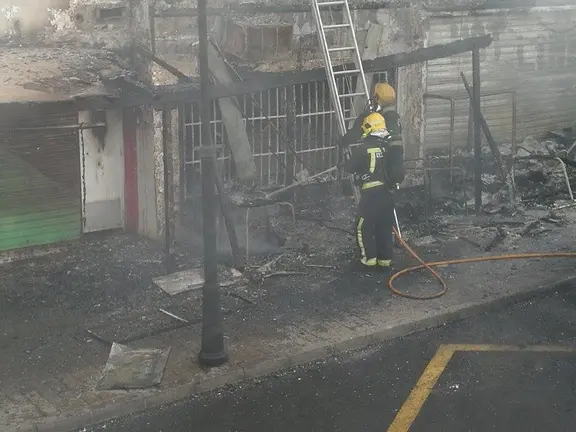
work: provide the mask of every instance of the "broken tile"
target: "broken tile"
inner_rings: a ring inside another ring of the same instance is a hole
[[[185,292],[200,289],[204,283],[204,278],[201,276],[202,270],[196,270],[192,269],[174,273],[164,276],[158,277],[153,279],[153,282],[169,295],[173,296]],[[219,275],[219,285],[222,287],[227,287],[236,284],[245,280],[242,273],[232,268],[231,270]]]
[[[97,390],[116,390],[141,389],[151,387],[160,384],[166,365],[170,351],[170,347],[163,349],[133,349],[124,345],[113,343],[108,360],[105,367],[101,378],[97,386]]]
[[[187,270],[170,274],[165,276],[158,277],[153,279],[153,282],[169,295],[173,296],[183,292],[194,290],[202,287],[204,283],[204,279],[201,275],[201,271],[190,269],[192,270]]]

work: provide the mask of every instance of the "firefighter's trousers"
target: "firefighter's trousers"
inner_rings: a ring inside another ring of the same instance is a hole
[[[356,224],[356,239],[360,254],[360,260],[363,265],[368,266],[375,266],[390,267],[393,253],[393,236],[392,232],[394,224],[394,201],[392,193],[384,187],[380,186],[362,191],[358,209]]]

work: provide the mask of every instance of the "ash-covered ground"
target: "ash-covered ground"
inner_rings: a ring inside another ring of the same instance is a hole
[[[398,215],[404,239],[417,248],[430,249],[441,248],[449,253],[453,242],[467,243],[483,254],[516,249],[521,241],[545,242],[546,236],[556,229],[573,223],[572,199],[563,168],[565,167],[570,185],[574,181],[573,140],[551,139],[540,142],[530,136],[515,148],[516,159],[513,164],[512,146],[500,146],[506,170],[510,174],[506,182],[501,180],[489,149],[485,147],[483,156],[486,173],[482,177],[482,216],[475,217],[473,154],[464,150],[456,153],[453,166],[461,170],[436,170],[426,173],[424,184],[419,187],[405,188],[396,192]],[[272,244],[278,248],[270,253],[253,253],[249,265],[257,267],[265,264],[267,273],[280,272],[300,272],[308,274],[333,268],[340,272],[344,271],[355,258],[354,231],[355,207],[352,197],[342,195],[336,182],[323,185],[313,184],[297,190],[295,199],[296,225],[283,209],[270,211],[270,224],[275,234],[271,243],[262,220],[255,217],[251,228],[256,244]],[[446,169],[448,162],[445,157],[430,158],[429,167]],[[398,264],[400,267],[409,259],[402,249],[397,248]],[[410,175],[422,174],[423,170],[413,170]],[[269,265],[270,261],[281,254],[281,258]],[[286,242],[278,241],[278,236]],[[456,256],[457,250],[450,254]]]
[[[79,369],[96,361],[104,365],[107,353],[101,349],[109,341],[133,340],[135,344],[148,336],[165,333],[182,324],[159,311],[163,309],[186,319],[192,324],[197,323],[201,315],[201,294],[199,290],[189,292],[185,295],[170,297],[153,283],[153,278],[165,274],[162,245],[134,236],[117,233],[105,236],[87,237],[78,243],[72,243],[62,252],[8,264],[1,265],[0,292],[0,360],[3,366],[0,372],[0,381],[4,389],[34,386],[34,380],[57,374],[63,371]],[[233,313],[247,304],[238,297],[231,297],[233,288],[223,288],[222,303],[225,313]],[[201,260],[183,251],[177,254],[177,262],[180,269],[200,267]],[[229,269],[221,266],[221,279],[229,277]]]
[[[484,175],[483,218],[474,219],[473,180],[470,173],[464,178],[455,174],[451,184],[448,172],[436,172],[428,178],[426,186],[399,190],[397,194],[397,210],[404,238],[417,247],[429,247],[460,238],[487,252],[496,247],[514,248],[514,242],[522,237],[542,237],[557,227],[572,223],[570,210],[562,208],[571,202],[561,168],[556,159],[517,161],[515,173],[516,194],[514,202],[510,202],[508,190],[495,174]],[[162,244],[127,235],[87,236],[83,241],[69,244],[63,253],[2,266],[3,277],[0,281],[2,314],[9,317],[12,312],[22,321],[42,313],[53,305],[69,312],[63,321],[81,316],[84,320],[112,311],[134,310],[160,305],[170,300],[151,280],[165,273]],[[268,207],[269,223],[267,228],[265,213],[262,208],[253,210],[249,223],[250,249],[246,277],[241,283],[226,289],[239,289],[242,295],[254,294],[249,287],[261,285],[264,279],[282,277],[284,281],[292,276],[324,277],[332,271],[345,272],[356,255],[354,236],[355,205],[352,196],[343,196],[337,182],[321,184],[313,184],[294,190],[295,222],[286,207]],[[202,272],[202,243],[198,221],[183,218],[183,227],[177,234],[176,262],[179,270],[194,268]],[[518,149],[523,155],[567,155],[566,146],[553,141],[540,142],[528,138]],[[220,278],[224,280],[230,276],[230,250],[224,223],[219,223]],[[235,223],[243,257],[245,253],[246,238],[245,209],[235,208]],[[454,165],[469,168],[471,155],[461,151]],[[199,294],[195,298],[192,315],[199,310]],[[567,165],[569,177],[573,180],[573,167]],[[438,159],[436,165],[446,163]]]
[[[170,297],[152,282],[154,277],[165,275],[163,244],[124,234],[112,234],[104,236],[87,236],[82,241],[69,244],[62,252],[1,266],[3,276],[0,280],[0,342],[3,368],[0,377],[3,386],[17,386],[34,379],[35,373],[57,373],[60,369],[79,367],[86,362],[105,361],[101,349],[90,349],[101,343],[86,328],[105,340],[138,342],[150,335],[164,334],[183,324],[158,311],[164,309],[185,319],[193,326],[201,317],[201,289]],[[352,274],[349,268],[356,255],[353,232],[355,215],[354,198],[340,194],[337,183],[320,184],[295,190],[295,223],[286,208],[270,208],[269,230],[262,209],[254,211],[250,221],[251,251],[244,276],[222,288],[224,314],[231,314],[251,308],[254,304],[287,314],[295,304],[303,301],[325,303],[336,295],[357,302],[359,292],[341,287],[360,286],[364,275]],[[518,162],[516,174],[517,200],[512,205],[496,177],[486,174],[484,213],[479,219],[473,215],[473,182],[471,177],[451,183],[446,173],[433,175],[428,187],[405,189],[398,191],[398,214],[404,238],[426,259],[451,258],[474,254],[506,253],[516,250],[554,250],[554,244],[546,244],[560,228],[573,224],[576,218],[570,208],[562,209],[568,196],[563,176],[557,174],[558,164],[552,161]],[[176,258],[178,270],[196,269],[202,274],[201,232],[195,219],[178,232]],[[225,282],[233,273],[224,225],[220,223],[219,244],[220,261],[219,280]],[[241,252],[245,255],[245,210],[236,209],[236,228],[240,238]],[[412,259],[398,246],[396,268],[414,263]],[[469,160],[469,155],[460,155],[462,160]],[[402,281],[412,283],[412,276]],[[423,279],[420,273],[413,277]]]

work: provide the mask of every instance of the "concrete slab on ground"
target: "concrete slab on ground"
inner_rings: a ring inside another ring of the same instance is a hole
[[[97,390],[128,390],[148,388],[160,384],[162,379],[170,351],[170,347],[163,349],[134,349],[114,342],[111,348],[109,357],[99,382],[97,386]]]
[[[190,269],[163,276],[160,276],[153,279],[154,283],[160,287],[163,291],[172,296],[188,291],[202,288],[204,281],[202,274],[202,269],[198,270]]]

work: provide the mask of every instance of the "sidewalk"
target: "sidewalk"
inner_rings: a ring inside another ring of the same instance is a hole
[[[450,288],[445,296],[433,301],[414,301],[391,296],[380,276],[349,275],[341,269],[307,268],[306,275],[265,279],[261,286],[226,288],[234,296],[222,295],[230,361],[225,367],[203,372],[196,364],[201,328],[195,321],[200,315],[200,292],[194,291],[170,297],[152,283],[152,278],[162,273],[162,257],[155,245],[125,236],[78,246],[75,251],[2,267],[3,278],[0,283],[0,390],[0,431],[59,431],[76,430],[88,424],[180,399],[189,395],[241,380],[264,375],[290,366],[410,333],[531,297],[545,291],[571,286],[561,282],[574,277],[575,261],[560,259],[481,263],[440,269]],[[135,339],[131,347],[172,347],[161,385],[154,389],[130,391],[94,391],[111,349],[85,332],[85,328],[97,329],[98,334],[112,340]],[[537,251],[568,251],[573,248],[576,229],[569,223],[537,237],[520,237],[513,235],[490,253]],[[487,255],[470,243],[452,235],[448,240],[417,249],[429,260]],[[414,273],[398,280],[397,286],[412,293],[430,292],[438,287],[426,276]],[[192,325],[164,332],[158,330],[172,326],[174,321],[157,311],[163,308],[191,321]],[[192,257],[180,256],[180,268],[191,268]],[[493,233],[484,229],[486,238],[475,240],[487,244]],[[315,264],[324,265],[321,254],[315,254]],[[289,270],[296,264],[289,261],[284,269]]]

